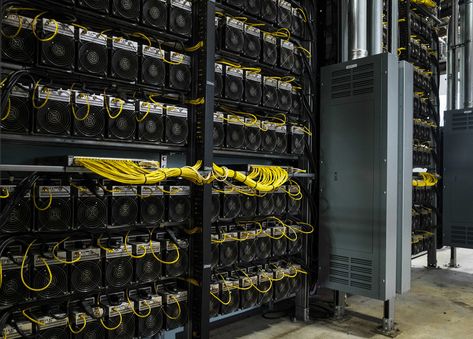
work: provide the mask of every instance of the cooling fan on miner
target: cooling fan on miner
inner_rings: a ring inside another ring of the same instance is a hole
[[[142,46],[141,71],[141,82],[148,85],[156,86],[161,87],[165,85],[166,77],[166,68],[164,60],[165,58],[165,52],[164,50],[148,46]]]
[[[260,15],[261,11],[261,0],[244,0],[245,4],[245,9],[246,13],[247,13],[255,17],[261,16]]]
[[[101,139],[105,134],[105,119],[106,113],[103,108],[104,100],[102,95],[90,95],[74,91],[73,95],[75,99],[71,107],[74,118],[72,123],[73,127],[73,135],[89,138],[94,138]]]
[[[0,127],[2,132],[21,134],[26,134],[30,129],[30,119],[32,114],[31,105],[29,98],[29,87],[19,84],[13,88],[8,100],[7,107],[9,107],[8,111],[2,115],[2,119],[0,122]]]
[[[272,247],[271,238],[266,235],[261,236],[257,237],[256,242],[256,258],[259,260],[267,259],[272,256],[271,255],[271,251]],[[269,230],[265,230],[264,232],[269,232]]]
[[[270,34],[265,32],[264,34],[263,32],[262,54],[262,62],[271,66],[275,66],[277,64],[278,58],[278,42],[277,38]]]
[[[211,222],[215,222],[219,220],[220,214],[221,204],[220,193],[214,191],[212,194],[212,205]]]
[[[190,188],[186,186],[171,186],[170,192],[177,191],[177,193],[168,196],[167,211],[167,221],[174,223],[181,223],[188,222],[191,217],[191,205]]]
[[[229,314],[234,312],[239,309],[240,301],[240,294],[238,289],[231,289],[229,292],[225,286],[226,285],[222,285],[222,292],[226,297],[230,292],[231,296],[231,300],[229,304],[227,305],[222,304],[221,309],[221,313],[224,314]]]
[[[288,144],[288,140],[286,130],[286,126],[281,126],[276,128],[275,139],[276,137],[274,152],[282,154],[287,152]]]
[[[243,50],[243,54],[247,57],[255,60],[259,60],[261,53],[261,31],[257,28],[250,25],[245,25],[245,29]]]
[[[129,40],[124,39],[119,37],[112,37],[112,45],[110,65],[110,73],[112,77],[132,82],[136,81],[138,77],[138,46],[137,42]]]
[[[236,149],[243,149],[245,145],[245,130],[244,126],[242,122],[243,118],[233,115],[229,115],[227,118],[227,122],[225,125],[225,144],[227,148]]]
[[[82,7],[88,9],[99,12],[104,13],[108,13],[109,9],[109,1],[111,0],[77,0],[77,4]]]
[[[169,23],[169,32],[180,35],[186,37],[190,37],[192,34],[192,29],[193,25],[192,18],[192,2],[183,0],[170,0]]]
[[[240,194],[230,191],[223,194],[222,199],[222,208],[221,206],[222,214],[222,219],[226,219],[229,220],[237,218],[240,214],[241,210],[241,203]]]
[[[242,53],[244,47],[245,41],[244,26],[243,22],[233,18],[228,17],[225,19],[225,23],[222,28],[224,33],[223,36],[224,39],[223,44],[224,49],[230,52],[238,54]]]
[[[189,259],[188,254],[188,246],[187,242],[183,241],[179,241],[174,247],[171,243],[167,241],[167,247],[163,249],[164,255],[164,259],[167,264],[163,265],[164,271],[164,276],[169,277],[178,277],[183,275],[187,272]]]
[[[122,315],[122,320],[120,324],[117,329],[108,332],[108,338],[127,339],[133,339],[135,334],[135,317],[132,313]],[[108,327],[116,326],[120,321],[119,316],[114,316],[109,318],[105,321]]]
[[[138,213],[138,203],[136,195],[136,192],[128,192],[132,194],[127,194],[126,190],[131,188],[119,187],[113,189],[115,190],[121,190],[114,193],[113,197],[109,197],[110,203],[109,209],[111,213],[110,217],[111,219],[110,226],[120,226],[133,225],[137,223]]]
[[[73,69],[75,62],[75,42],[74,40],[75,30],[74,26],[64,24],[52,19],[43,18],[41,28],[41,36],[43,40],[39,43],[41,44],[39,61],[44,65],[67,70]]]
[[[213,132],[213,144],[214,148],[219,148],[224,146],[225,140],[224,116],[222,113],[215,113],[214,115]]]
[[[290,3],[286,1],[282,0],[279,0],[279,2],[277,20],[279,27],[290,29],[292,26],[292,17],[293,19],[292,11],[292,7]]]
[[[166,0],[144,0],[142,7],[142,21],[145,25],[162,30],[166,30],[168,23],[168,6]]]
[[[113,111],[107,116],[108,123],[107,136],[112,139],[125,140],[131,141],[134,137],[137,125],[135,107],[133,102],[114,102],[114,98],[110,98],[109,111]]]
[[[281,300],[285,298],[289,295],[291,286],[290,285],[288,277],[273,283],[274,295],[274,300]]]
[[[105,285],[110,286],[114,288],[123,288],[132,281],[133,275],[133,265],[130,257],[125,253],[120,256],[112,256],[107,253],[105,263],[104,269]]]
[[[262,75],[248,72],[245,72],[244,95],[245,102],[255,105],[260,105],[262,97]]]
[[[2,284],[0,287],[0,306],[9,306],[26,300],[29,296],[29,292],[21,281],[20,266],[17,262],[8,259],[2,256],[3,268],[2,266],[3,271]],[[21,262],[21,255],[23,254],[21,246],[8,246],[2,253],[10,253],[11,256]],[[29,274],[28,270],[25,270],[24,275],[25,279],[29,282]]]
[[[222,267],[229,267],[233,265],[237,262],[238,258],[238,241],[228,240],[220,244],[220,256],[219,260],[221,268]]]
[[[10,198],[0,199],[0,215],[2,215],[0,227],[0,231],[7,233],[13,233],[26,232],[32,228],[33,214],[31,200],[28,194],[13,201],[13,196],[16,186],[0,186],[0,193],[4,195],[8,194]]]
[[[69,333],[69,330],[61,323],[54,327],[42,330],[39,330],[37,334],[39,338],[50,339],[63,338],[67,338]]]
[[[248,239],[239,243],[239,261],[244,264],[250,264],[256,257],[256,251],[257,241],[256,239],[251,237],[252,236],[247,236]],[[240,233],[240,238],[246,239],[243,235],[244,231]]]
[[[107,37],[98,33],[79,28],[78,33],[78,50],[77,69],[82,72],[103,76],[107,74],[108,64],[108,60]]]
[[[274,200],[273,195],[272,193],[268,193],[258,199],[258,214],[263,216],[267,216],[273,214],[274,210]]]
[[[55,232],[68,230],[72,223],[72,201],[70,195],[70,187],[62,186],[39,186],[37,190],[34,190],[32,194],[36,195],[34,198],[34,203],[36,206],[36,230],[43,232]]]
[[[260,149],[262,141],[261,131],[259,127],[257,126],[247,126],[245,129],[245,139],[246,149],[253,151],[257,151]]]
[[[165,206],[165,200],[163,195],[143,196],[148,193],[144,192],[140,200],[140,209],[141,223],[149,225],[154,225],[158,224],[164,220]]]
[[[112,0],[112,14],[117,17],[120,18],[132,21],[138,21],[140,17],[141,4],[141,0]]]
[[[224,83],[224,97],[227,99],[238,102],[242,102],[244,91],[244,80],[243,82],[244,71],[240,69],[229,66],[225,66]]]
[[[38,299],[48,299],[62,296],[68,293],[68,276],[67,272],[68,268],[66,264],[54,264],[50,262],[48,265],[49,269],[44,265],[38,265],[34,264],[32,276],[32,287],[36,289],[41,289],[48,285],[48,287],[41,291],[33,293]],[[49,271],[52,271],[50,276]]]
[[[66,136],[70,135],[70,129],[72,121],[70,111],[70,96],[71,94],[69,90],[53,89],[47,88],[43,86],[36,86],[37,88],[33,93],[34,96],[33,101],[36,108],[35,113],[35,132],[38,134],[50,134],[62,136]]]
[[[273,23],[277,22],[278,8],[277,4],[277,0],[261,0],[261,7],[262,5],[261,12],[262,19],[268,22]]]
[[[10,60],[17,63],[27,64],[31,64],[35,62],[36,48],[36,43],[37,41],[32,32],[32,18],[22,17],[11,14],[3,18],[2,25],[1,44],[2,48],[1,51],[2,59]],[[21,26],[21,30],[19,30],[20,24]]]
[[[258,297],[259,293],[256,289],[252,288],[251,289],[245,290],[240,291],[240,307],[243,309],[247,309],[256,306],[258,302]]]
[[[268,122],[264,121],[263,120],[262,127],[263,125],[262,138],[262,150],[269,153],[275,151],[277,145],[276,140],[276,134],[275,130],[274,125]]]
[[[269,77],[265,77],[263,80],[263,106],[270,108],[276,108],[278,103],[278,99],[277,80],[274,79]]]
[[[141,283],[146,283],[156,281],[161,277],[162,273],[162,264],[154,258],[153,254],[146,254],[144,257],[135,259],[135,280]]]
[[[240,197],[241,203],[241,207],[240,216],[244,218],[247,218],[256,216],[257,208],[257,197],[253,196],[243,195]]]
[[[70,274],[70,285],[71,291],[81,293],[88,293],[98,289],[102,284],[102,269],[100,263],[100,255],[98,252],[95,258],[81,259],[80,261],[71,265]]]
[[[164,323],[164,316],[162,312],[160,307],[153,307],[149,316],[145,318],[139,318],[137,321],[137,332],[140,337],[145,338],[152,337],[158,334],[162,330]]]
[[[188,116],[188,110],[185,108],[175,107],[167,108],[167,114],[165,120],[165,141],[170,144],[183,145],[188,142],[189,129]]]

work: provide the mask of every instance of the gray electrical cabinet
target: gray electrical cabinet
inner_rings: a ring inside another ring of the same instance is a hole
[[[449,246],[461,248],[473,248],[473,156],[472,152],[473,146],[473,109],[464,109],[445,112],[444,142],[444,170],[443,177],[444,185],[443,208],[443,230],[444,244]]]
[[[322,68],[320,139],[320,215],[319,272],[322,286],[335,290],[382,300],[392,299],[396,293],[396,266],[399,213],[398,207],[399,149],[399,68],[397,58],[390,54],[382,54],[339,64]]]

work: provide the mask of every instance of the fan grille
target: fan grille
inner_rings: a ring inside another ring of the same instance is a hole
[[[268,291],[268,293],[262,294],[260,294],[259,301],[260,304],[265,304],[269,303],[272,299],[272,295],[271,291]],[[266,291],[270,287],[270,283],[268,280],[267,282],[263,282],[258,285],[258,288],[261,290]]]
[[[123,140],[132,139],[135,133],[136,127],[137,121],[136,123],[135,113],[132,111],[124,110],[117,118],[113,119],[109,119],[109,137],[118,139]]]
[[[119,78],[126,80],[132,81],[136,81],[137,76],[138,72],[138,58],[136,53],[129,51],[121,49],[114,49],[112,53],[111,65],[112,67],[112,75]]]
[[[228,219],[233,219],[239,216],[241,209],[241,203],[240,196],[237,194],[227,194],[223,196],[223,218]]]
[[[241,296],[240,294],[241,300],[241,308],[243,308],[243,309],[252,307],[256,305],[258,301],[258,291],[254,289],[250,289],[245,291],[241,291]]]
[[[0,289],[0,305],[4,306],[9,305],[15,304],[19,302],[23,301],[28,297],[28,293],[25,287],[22,283],[20,277],[20,271],[15,269],[16,270],[3,270],[3,280],[2,285]],[[27,274],[29,273],[25,272],[25,279],[29,279]]]
[[[262,16],[266,21],[271,22],[275,22],[277,18],[277,7],[274,1],[270,0],[263,0],[262,5]]]
[[[9,233],[20,232],[24,232],[28,230],[31,226],[32,217],[29,199],[22,198],[17,204],[13,206],[8,217],[5,222],[0,229],[4,232]],[[2,206],[4,201],[0,201],[0,210],[4,211],[3,210],[6,206]]]
[[[267,42],[263,42],[263,62],[264,62],[270,65],[276,65],[277,61],[277,48],[276,44],[269,43]]]
[[[292,12],[282,7],[279,7],[278,16],[278,23],[280,27],[285,28],[291,28],[292,20]]]
[[[101,285],[102,277],[102,271],[98,263],[94,261],[83,261],[73,265],[71,271],[71,289],[76,292],[85,293],[92,291],[96,289]]]
[[[223,145],[224,141],[224,127],[222,123],[215,123],[214,121],[213,128],[213,143],[214,147],[220,147]]]
[[[220,265],[223,267],[227,267],[231,266],[236,263],[236,262],[238,258],[238,246],[236,241],[228,241],[221,244],[220,245]]]
[[[72,38],[62,35],[57,34],[53,40],[41,43],[42,49],[42,54],[41,59],[43,63],[54,67],[70,69],[73,67],[74,63],[75,48],[74,47],[74,41]]]
[[[90,229],[94,229],[106,226],[107,220],[107,209],[106,205],[103,200],[95,197],[91,197],[87,198],[78,198],[77,217],[77,221],[76,226],[80,228]]]
[[[274,210],[275,214],[281,215],[285,213],[287,208],[287,198],[285,193],[277,193],[279,194],[274,194]]]
[[[141,283],[156,281],[161,275],[161,270],[162,266],[160,262],[155,259],[152,255],[146,255],[145,257],[136,260],[136,276],[137,280]]]
[[[107,50],[106,46],[90,42],[81,44],[79,51],[79,64],[78,66],[80,71],[88,72],[93,74],[104,75],[106,74],[108,63],[108,59]]]
[[[245,88],[245,97],[246,101],[252,104],[258,104],[261,102],[262,94],[262,88],[261,83],[254,81],[246,81]]]
[[[168,15],[167,14],[167,8],[166,4],[161,1],[155,0],[145,0],[143,4],[143,22],[146,24],[156,28],[165,29],[167,26]]]
[[[300,37],[302,37],[303,33],[303,29],[304,25],[302,19],[298,17],[294,16],[292,18],[292,31],[293,35]]]
[[[158,197],[152,196],[154,197],[148,197],[141,199],[141,208],[140,206],[142,222],[149,224],[155,224],[160,222],[163,220],[164,212],[164,197]]]
[[[105,125],[105,115],[103,109],[92,105],[89,109],[86,105],[76,105],[80,108],[76,108],[76,114],[80,120],[74,119],[74,130],[75,134],[86,137],[98,137],[103,136],[104,129]],[[87,118],[83,119],[86,115],[88,110]]]
[[[259,214],[264,215],[270,215],[273,213],[274,209],[274,202],[273,195],[271,194],[266,194],[266,195],[260,198],[259,199],[258,208],[259,206]]]
[[[258,150],[261,146],[262,139],[260,130],[257,128],[247,127],[246,130],[245,136],[246,144],[246,148],[250,150],[254,151]]]
[[[88,7],[95,10],[102,11],[107,11],[109,6],[109,0],[80,0],[80,4],[85,7]]]
[[[27,104],[27,99],[23,98],[13,97],[10,96],[10,111],[8,117],[3,121],[1,121],[1,127],[3,131],[17,133],[27,133],[29,129],[29,122],[30,110],[28,102]]]
[[[268,130],[263,132],[262,143],[262,149],[266,152],[272,152],[275,150],[276,146],[276,135],[275,131],[271,130]]]
[[[218,220],[220,213],[220,195],[218,194],[213,194],[212,197],[212,217],[211,221],[214,222]]]
[[[299,75],[302,74],[303,67],[303,63],[302,56],[298,55],[295,55],[294,60],[294,64],[293,71],[294,73]]]
[[[135,326],[135,320],[133,314],[123,315],[122,321],[119,327],[115,330],[109,332],[109,338],[120,339],[130,339],[134,338]],[[110,327],[114,327],[119,321],[119,317],[113,317],[109,319],[108,323]]]
[[[162,116],[154,114],[150,114],[143,121],[139,123],[140,137],[142,139],[149,142],[161,142],[163,138],[164,130],[164,125]]]
[[[209,307],[209,315],[211,318],[216,316],[219,314],[220,306],[221,303],[212,296],[210,296]],[[226,299],[221,299],[224,300]]]
[[[220,97],[222,96],[223,86],[223,77],[221,73],[215,73],[215,96]]]
[[[49,265],[52,275],[52,279],[50,284],[48,288],[43,291],[37,293],[38,297],[43,298],[49,298],[58,297],[67,293],[68,289],[67,283],[68,281],[67,276],[66,267],[61,265]],[[35,270],[33,278],[33,287],[40,288],[47,285],[50,280],[50,276],[46,268],[47,267],[40,267]]]
[[[165,81],[166,72],[165,71],[165,66],[163,61],[159,59],[150,57],[143,57],[142,68],[142,80],[145,84],[149,84],[155,86],[163,86]]]
[[[288,252],[291,254],[298,254],[302,252],[303,240],[301,235],[298,235],[298,236],[297,240],[293,241],[290,241],[288,245]],[[294,237],[294,235],[289,234],[289,237]]]
[[[135,224],[137,220],[138,212],[138,207],[137,203],[136,198],[132,197],[112,197],[112,225],[126,225]]]
[[[226,78],[225,85],[225,97],[229,99],[237,101],[241,101],[244,91],[243,80],[240,78],[235,77],[231,76],[227,76]]]
[[[297,154],[303,154],[304,152],[304,143],[305,145],[304,139],[304,135],[300,134],[293,134],[292,137],[292,153]]]
[[[276,133],[276,138],[275,147],[274,151],[278,153],[285,153],[287,150],[287,135],[284,133]]]
[[[247,240],[240,243],[240,248],[239,253],[240,261],[245,263],[249,263],[255,259],[256,253],[256,240],[254,239],[252,240]]]
[[[149,316],[145,318],[140,318],[138,321],[138,335],[141,337],[151,337],[157,334],[163,327],[164,319],[160,308],[154,308]]]
[[[192,27],[192,17],[191,12],[177,7],[172,7],[170,13],[170,31],[181,35],[190,36],[192,32],[191,33]]]
[[[241,211],[241,216],[244,217],[251,217],[256,215],[257,206],[257,202],[256,197],[244,196],[240,199],[242,200],[241,206],[242,204]]]
[[[180,304],[181,312],[180,316],[176,319],[172,319],[166,318],[166,329],[170,330],[175,329],[181,326],[184,322],[187,317],[187,308],[185,303],[181,301]],[[175,304],[169,304],[165,306],[165,310],[168,315],[173,318],[176,318],[179,314],[177,304],[173,303]]]
[[[40,339],[58,339],[67,338],[68,334],[66,329],[64,328],[49,328],[51,329],[44,330],[39,332],[37,338]]]
[[[294,95],[293,93],[292,104],[291,113],[298,114],[299,114],[302,106],[301,97],[300,95]]]
[[[8,59],[21,63],[27,63],[29,64],[34,62],[35,48],[36,44],[36,40],[33,34],[29,31],[25,29],[22,29],[19,34],[12,38],[6,38],[2,35],[1,43],[2,47],[2,55]],[[12,36],[16,34],[18,28],[7,25],[3,25],[2,30],[6,36]]]
[[[301,206],[300,200],[297,200],[292,199],[288,200],[288,213],[291,214],[295,214],[295,215],[299,214]]]
[[[234,289],[230,291],[231,295],[231,302],[227,305],[223,305],[223,303],[221,309],[222,313],[223,314],[229,314],[234,312],[237,310],[240,303],[240,296],[239,291]],[[222,292],[225,293],[229,293],[226,291]]]
[[[113,0],[113,11],[115,15],[126,19],[135,21],[139,18],[140,6],[140,0]]]
[[[87,322],[87,324],[85,328],[81,333],[77,335],[77,338],[82,339],[105,339],[106,333],[105,334],[105,329],[95,321],[93,322]]]
[[[244,47],[243,51],[246,56],[251,58],[258,59],[260,55],[261,51],[261,41],[259,37],[248,34],[245,37]]]
[[[184,275],[187,270],[188,261],[188,257],[187,252],[183,251],[185,250],[180,250],[180,254],[179,261],[173,264],[165,266],[167,276],[170,277],[178,277]],[[176,251],[169,251],[166,255],[166,261],[173,261],[175,260],[177,255]]]
[[[166,119],[166,141],[175,144],[185,144],[187,141],[189,130],[187,118],[181,117],[168,116]]]
[[[183,64],[177,65],[169,65],[169,71],[170,87],[174,89],[183,90],[188,91],[190,88],[192,80],[191,75],[190,66]]]
[[[43,133],[59,135],[68,135],[71,123],[71,117],[69,112],[69,108],[67,103],[49,100],[45,106],[37,111],[36,116],[37,124],[36,128],[38,132]]]
[[[288,295],[290,286],[289,285],[288,279],[284,279],[280,281],[274,283],[274,296],[275,300],[280,300],[284,298]]]
[[[47,210],[43,211],[37,211],[38,219],[38,229],[41,231],[64,231],[68,229],[71,223],[71,205],[69,199],[53,198],[51,205]],[[38,199],[38,206],[46,206],[50,200],[46,198],[41,198],[43,199]]]
[[[244,129],[243,126],[234,124],[227,124],[226,139],[226,141],[227,147],[232,148],[238,149],[243,148],[245,139]]]
[[[286,238],[284,237],[280,239],[273,239],[273,255],[276,256],[281,256],[286,254],[287,249],[287,245]],[[279,237],[278,235],[277,238]]]
[[[278,94],[278,101],[279,109],[287,111],[288,110],[292,107],[292,94],[289,92],[284,90],[280,90]]]
[[[244,35],[243,31],[238,29],[227,26],[225,32],[225,48],[230,51],[237,53],[239,53],[243,51],[244,43]]]
[[[171,196],[169,200],[169,222],[183,222],[188,220],[190,216],[191,204],[189,196],[185,195],[181,196]]]
[[[256,251],[256,255],[258,259],[266,259],[270,257],[271,255],[271,239],[268,237],[259,237],[258,239],[257,237]]]
[[[219,262],[219,244],[212,244],[212,259],[211,263],[212,267],[213,268],[217,266]]]
[[[133,274],[133,266],[131,262],[130,258],[123,257],[121,258],[116,258],[107,260],[106,270],[105,274],[106,280],[106,284],[116,288],[120,288],[125,286],[132,280]]]
[[[246,0],[246,12],[247,12],[252,15],[257,16],[260,14],[261,10],[260,0]]]
[[[274,108],[276,107],[278,101],[277,96],[277,91],[275,87],[269,86],[264,86],[263,91],[263,105],[267,107]]]
[[[280,56],[281,60],[281,67],[290,70],[292,70],[294,66],[294,55],[293,51],[290,50],[285,48],[281,48]]]

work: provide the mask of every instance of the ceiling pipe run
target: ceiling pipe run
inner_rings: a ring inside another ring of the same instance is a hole
[[[349,37],[349,56],[350,60],[354,60],[368,56],[367,30],[368,22],[368,9],[367,0],[351,0],[349,4],[348,13],[349,25],[348,29]]]
[[[465,108],[473,108],[473,0],[466,0],[465,3],[464,38],[464,76],[463,80],[464,98],[464,104]]]

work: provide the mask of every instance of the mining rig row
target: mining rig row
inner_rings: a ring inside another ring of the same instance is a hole
[[[414,179],[420,178],[419,171],[426,171],[437,176],[441,170],[440,157],[440,138],[439,128],[440,124],[439,111],[439,82],[438,78],[439,70],[439,41],[435,29],[435,23],[430,17],[436,16],[435,9],[405,1],[400,3],[399,8],[400,47],[398,53],[401,59],[414,64],[414,124],[413,167],[419,170],[414,171]],[[440,226],[441,185],[431,186],[413,186],[412,254],[415,255],[425,251],[434,252],[437,245],[436,240],[436,234]],[[429,264],[435,265],[435,263],[429,259]]]

